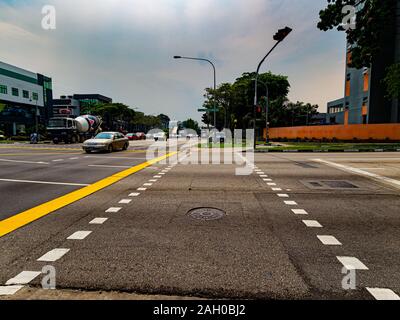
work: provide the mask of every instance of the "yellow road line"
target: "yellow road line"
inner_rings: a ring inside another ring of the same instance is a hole
[[[156,163],[166,159],[176,154],[178,152],[173,152],[151,160],[115,174],[99,181],[93,184],[60,197],[35,207],[13,216],[0,222],[0,238],[24,226],[49,214],[66,206],[82,199],[117,182]]]

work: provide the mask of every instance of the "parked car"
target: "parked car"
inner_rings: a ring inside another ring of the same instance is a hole
[[[139,140],[145,140],[146,138],[146,134],[143,132],[137,132],[136,134]]]
[[[90,139],[84,142],[82,148],[86,153],[90,153],[93,151],[106,151],[110,153],[118,149],[123,150],[127,150],[129,146],[129,140],[122,133],[116,132],[102,132],[97,135],[92,139]]]
[[[126,136],[127,139],[131,141],[137,140],[141,139],[137,136],[137,134],[132,133],[128,133]]]

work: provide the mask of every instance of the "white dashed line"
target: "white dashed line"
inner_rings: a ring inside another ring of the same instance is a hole
[[[273,192],[274,191],[282,191],[282,189],[280,188],[271,188]]]
[[[150,182],[154,182],[152,183],[159,181],[156,179],[152,179],[150,180],[148,181]]]
[[[142,185],[147,186],[151,186],[154,184],[152,183],[145,183]]]
[[[256,173],[259,175],[265,175],[265,173],[261,171]]]
[[[139,193],[133,193],[129,194],[129,197],[137,197],[141,194]]]
[[[148,189],[146,188],[139,188],[136,190],[141,191],[145,191]]]
[[[260,178],[267,178],[269,176],[267,175],[260,175]]]
[[[354,257],[350,257],[338,256],[336,258],[340,261],[347,270],[369,270],[367,266],[366,266],[358,259]]]
[[[78,160],[80,158],[77,157],[73,157],[75,158],[68,158],[71,160]]]
[[[21,289],[24,287],[20,285],[16,285],[14,286],[0,286],[0,296],[10,295],[14,295],[16,293]]]
[[[116,213],[118,212],[123,208],[119,207],[112,207],[108,209],[104,212],[109,213]]]
[[[161,176],[157,175],[152,178],[157,178],[158,179],[163,177]]]
[[[314,220],[302,220],[304,224],[308,227],[313,228],[322,228],[322,226],[318,221]]]
[[[297,206],[298,205],[297,202],[293,201],[285,201],[283,202],[287,205],[293,206]]]
[[[58,159],[54,160],[51,161],[55,162],[60,162],[65,160],[63,159]]]
[[[317,235],[317,238],[325,245],[342,245],[340,241],[337,240],[334,236],[326,235]]]
[[[69,240],[83,240],[93,232],[91,231],[77,231],[67,238]]]
[[[123,199],[119,201],[119,204],[127,204],[131,203],[132,199]]]
[[[88,223],[90,224],[102,224],[108,220],[108,218],[97,218],[93,219],[93,220]]]
[[[88,184],[69,183],[54,182],[44,181],[37,181],[23,180],[5,179],[0,179],[0,181],[7,182],[25,183],[40,184],[56,185],[71,186],[88,186]]]
[[[275,186],[278,184],[274,183],[267,183],[268,186]]]
[[[287,194],[278,194],[277,193],[278,197],[285,198],[289,198],[289,195]]]
[[[377,300],[400,300],[400,296],[390,289],[382,288],[367,288],[369,287],[365,288],[368,290],[373,297]]]
[[[269,178],[265,179],[263,179],[263,181],[268,182],[272,182],[273,180]]]
[[[54,249],[50,251],[38,259],[37,261],[52,262],[54,262],[58,260],[64,256],[64,255],[70,251],[70,249],[64,249],[58,248],[60,249]]]
[[[29,283],[42,273],[41,272],[27,271],[22,271],[22,272],[13,278],[9,279],[6,283],[6,285],[24,285]]]
[[[167,173],[161,172],[160,171],[159,175],[165,175]]]
[[[302,209],[292,209],[292,212],[297,215],[308,215],[308,212],[306,210]]]

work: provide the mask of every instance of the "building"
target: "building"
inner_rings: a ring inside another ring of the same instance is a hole
[[[36,126],[45,125],[52,112],[52,79],[46,76],[23,69],[0,61],[0,129],[7,137],[20,135],[24,136],[36,131]]]
[[[113,100],[111,98],[98,94],[73,94],[75,95],[62,96],[58,99],[53,99],[53,117],[71,117],[75,118],[81,115],[81,110],[85,110],[90,109],[90,106],[105,103],[112,103]]]
[[[352,47],[348,45],[347,50],[344,93],[344,97],[328,103],[327,112],[327,123],[332,124],[367,124],[396,123],[400,123],[400,110],[399,99],[391,99],[387,97],[386,89],[383,80],[386,76],[387,68],[394,63],[400,63],[400,0],[397,0],[397,14],[393,21],[388,21],[382,40],[381,49],[379,53],[372,62],[370,68],[357,69],[349,67],[351,60]]]

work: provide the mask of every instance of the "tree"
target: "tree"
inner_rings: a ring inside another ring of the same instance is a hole
[[[369,67],[373,60],[378,54],[384,44],[382,40],[385,33],[391,31],[387,27],[395,22],[396,0],[327,0],[328,4],[327,8],[320,11],[320,21],[317,26],[320,30],[327,31],[336,27],[340,31],[345,31],[347,35],[348,42],[352,47],[352,53],[350,66],[356,68]],[[341,12],[345,5],[357,6],[358,11],[356,15],[356,24],[354,29],[350,28],[345,30],[342,25],[343,19],[346,15]],[[396,68],[389,68],[388,73],[389,78],[396,77],[391,73],[396,71]]]
[[[169,125],[170,119],[167,115],[163,114],[158,115],[157,117],[160,121],[162,128],[163,129],[168,129]]]
[[[396,98],[400,98],[400,63],[392,65],[388,70],[388,73],[384,81],[387,87],[387,90],[390,97]]]
[[[254,86],[255,73],[244,73],[241,77],[237,78],[233,84],[227,83],[220,84],[216,90],[206,88],[205,100],[203,107],[207,109],[213,109],[215,101],[220,108],[217,115],[217,128],[221,129],[225,126],[232,130],[236,128],[250,128],[253,120]],[[287,96],[290,86],[287,77],[280,75],[275,75],[270,72],[259,75],[259,88],[258,92],[260,101],[262,96],[266,94],[266,89],[262,82],[268,85],[270,101],[279,98],[283,98]],[[205,124],[213,124],[213,114],[210,112],[208,117],[205,113],[202,119]]]
[[[183,122],[183,127],[187,129],[190,129],[195,131],[199,134],[200,133],[200,129],[197,121],[194,120],[190,118]]]

